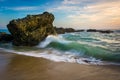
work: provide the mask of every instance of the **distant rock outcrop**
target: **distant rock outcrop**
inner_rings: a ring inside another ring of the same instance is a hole
[[[59,34],[69,33],[76,32],[81,32],[86,31],[81,29],[82,30],[76,30],[72,28],[65,28],[61,27],[59,28],[55,27],[56,32]]]
[[[88,29],[87,32],[93,32],[106,33],[113,33],[113,31],[111,30],[100,30],[92,29]]]
[[[4,32],[0,32],[0,42],[6,42],[4,43],[9,42],[10,42],[14,39],[13,38],[11,35]]]
[[[7,27],[9,31],[13,37],[13,45],[20,46],[33,46],[37,45],[40,41],[44,40],[47,36],[52,34],[55,35],[56,33],[56,32],[54,28],[52,22],[53,24],[54,19],[54,15],[50,13],[46,12],[42,13],[44,14],[32,15],[28,15],[24,18],[20,19],[17,19],[10,21],[8,25],[7,26]]]
[[[74,32],[76,31],[72,28],[64,28],[60,27],[62,28],[56,28],[55,26],[55,29],[58,34],[61,34]]]

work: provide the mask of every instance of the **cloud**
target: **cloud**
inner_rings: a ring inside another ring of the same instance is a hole
[[[60,6],[59,4],[59,6],[52,9],[50,9],[54,12],[61,12],[61,11],[68,14],[69,15],[65,17],[68,17],[65,19],[68,19],[68,24],[71,24],[73,26],[99,26],[103,27],[101,26],[116,26],[120,25],[120,1],[118,0],[98,0],[100,1],[96,0],[91,0],[93,1],[89,0],[64,0]]]
[[[76,18],[80,19],[85,18],[83,19],[88,19],[92,21],[101,20],[105,19],[106,21],[106,18],[111,19],[115,17],[116,17],[120,18],[120,1],[119,3],[117,2],[109,2],[111,3],[98,4],[84,7],[81,12],[80,10],[79,12],[79,10],[75,12],[75,14],[67,16],[70,18],[78,19]]]
[[[41,8],[38,6],[21,6],[19,7],[4,7],[2,8],[8,10],[21,11],[28,11],[37,10]]]
[[[53,12],[60,12],[58,11],[67,12],[71,12],[76,10],[80,10],[80,7],[76,6],[71,6],[61,5],[63,6],[59,6],[55,8],[48,9],[48,11]]]
[[[79,0],[65,0],[61,3],[66,4],[80,4],[82,2]]]
[[[38,7],[26,6],[22,6],[24,7],[19,7],[11,8],[11,9],[20,11],[21,10],[37,10],[38,8]]]
[[[78,26],[93,26],[91,27],[98,26],[116,26],[120,25],[120,0],[59,0],[58,2],[54,2],[54,5],[52,5],[48,3],[47,3],[43,6],[44,5],[32,6],[25,6],[9,7],[1,7],[0,12],[5,9],[6,10],[20,11],[20,12],[24,11],[22,12],[26,14],[29,13],[35,13],[39,12],[38,13],[43,10],[50,11],[48,12],[53,12],[55,15],[57,21],[55,22],[57,22],[56,27],[58,23],[59,25],[63,26],[67,25],[68,27],[73,26],[73,27]],[[3,1],[5,0],[0,0],[0,2]]]
[[[101,3],[112,2],[114,1],[115,2],[120,0],[63,0],[62,3],[62,4],[69,5],[73,5],[82,4],[80,5],[85,4],[85,5],[88,4]]]

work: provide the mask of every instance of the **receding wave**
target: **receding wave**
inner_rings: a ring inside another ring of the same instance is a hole
[[[10,50],[1,48],[0,51],[1,49],[5,51],[10,52],[21,55],[30,56],[35,57],[39,57],[51,60],[51,61],[60,62],[66,62],[75,63],[82,64],[91,65],[89,64],[96,65],[120,65],[119,63],[114,62],[110,62],[102,61],[99,59],[98,59],[91,57],[84,57],[76,56],[77,53],[65,52],[61,52],[57,50],[52,50],[52,49],[45,51],[22,51]]]

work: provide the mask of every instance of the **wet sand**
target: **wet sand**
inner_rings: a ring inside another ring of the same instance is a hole
[[[87,65],[71,63],[57,62],[55,62],[41,58],[30,57],[28,56],[19,55],[11,53],[7,53],[7,52],[0,51],[0,80],[120,80],[120,66],[108,65],[101,66],[97,65]]]

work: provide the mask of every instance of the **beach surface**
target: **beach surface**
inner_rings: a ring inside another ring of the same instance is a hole
[[[120,66],[110,65],[88,65],[72,63],[58,62],[54,62],[46,59],[33,57],[28,56],[20,55],[13,53],[3,52],[5,51],[0,50],[0,80],[120,80]]]

